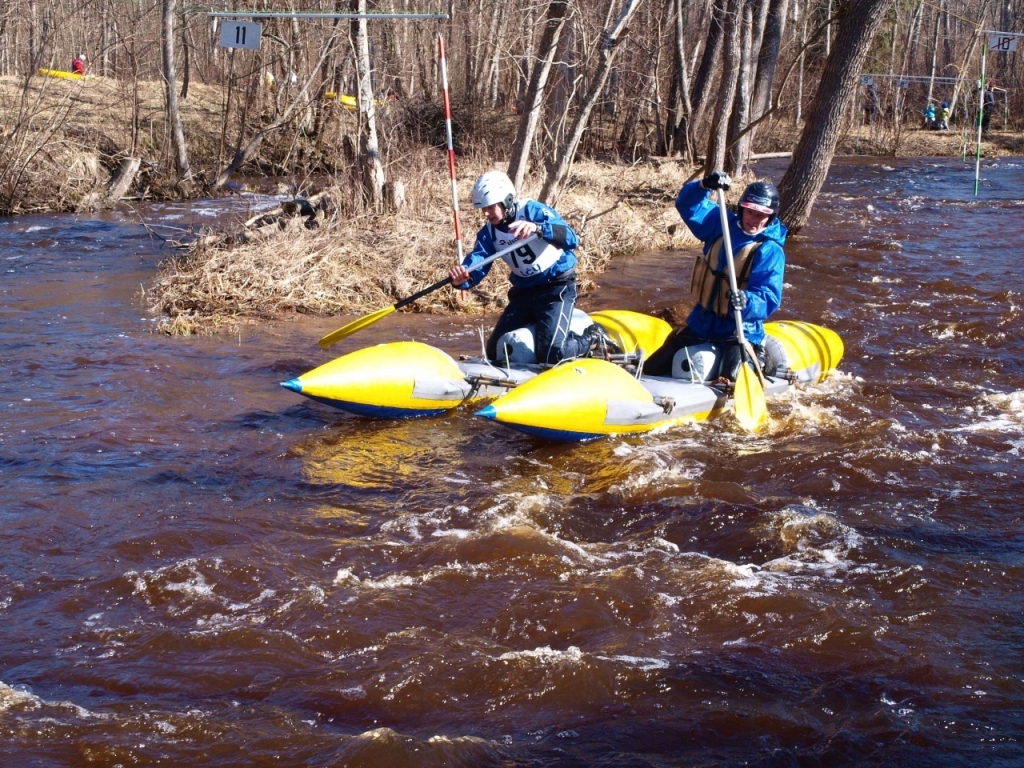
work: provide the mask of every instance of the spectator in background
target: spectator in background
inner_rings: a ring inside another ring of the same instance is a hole
[[[86,55],[81,54],[73,60],[71,70],[73,74],[84,75],[86,72]]]
[[[924,116],[924,129],[934,129],[936,126],[936,108],[933,102],[929,102],[926,108],[922,113]]]
[[[949,126],[948,122],[951,113],[948,102],[943,101],[938,113],[936,130],[949,130]]]
[[[982,96],[982,106],[981,127],[983,133],[987,133],[989,129],[989,123],[995,107],[995,103],[994,84],[990,81],[986,86]]]
[[[877,113],[879,101],[876,83],[872,81],[865,86],[864,101],[863,107],[864,111],[864,125],[871,125]]]

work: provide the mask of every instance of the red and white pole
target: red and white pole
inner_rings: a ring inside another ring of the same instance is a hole
[[[459,209],[451,117],[446,61],[442,32],[439,27],[437,36],[439,55],[439,65],[441,77],[447,141],[448,160],[452,193],[452,202],[458,262],[461,264],[464,256],[459,215]]]

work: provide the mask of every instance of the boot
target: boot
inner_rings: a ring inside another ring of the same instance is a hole
[[[623,350],[610,336],[604,328],[600,325],[595,323],[586,328],[582,335],[590,344],[589,350],[586,356],[605,358],[612,354],[622,354]]]

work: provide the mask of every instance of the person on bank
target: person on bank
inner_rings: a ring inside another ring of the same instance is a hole
[[[82,75],[86,74],[86,55],[81,54],[73,60],[71,69],[72,73]]]
[[[990,81],[986,86],[982,94],[982,108],[981,127],[983,133],[988,133],[990,121],[995,108],[995,101],[994,84]]]
[[[686,183],[677,196],[676,209],[692,233],[704,243],[702,255],[695,260],[691,281],[691,293],[696,302],[683,327],[676,328],[644,364],[645,374],[666,376],[671,374],[673,357],[682,348],[712,342],[721,348],[720,376],[734,382],[743,359],[736,336],[735,307],[740,307],[745,338],[751,345],[762,371],[769,376],[775,374],[775,364],[764,350],[764,323],[781,305],[785,262],[784,246],[787,230],[778,218],[780,195],[772,183],[757,180],[746,187],[740,198],[736,211],[727,212],[735,265],[738,291],[734,296],[730,289],[720,213],[716,202],[709,197],[709,193],[730,188],[731,180],[724,172],[714,171],[703,179]]]
[[[926,108],[921,112],[924,116],[924,128],[929,129],[935,129],[936,125],[936,108],[933,102],[929,102]]]
[[[530,199],[516,200],[514,184],[504,172],[490,171],[479,177],[472,190],[472,204],[483,212],[486,223],[477,234],[475,249],[450,271],[452,286],[466,291],[481,282],[491,269],[491,263],[474,270],[473,265],[520,240],[525,240],[535,234],[541,238],[502,258],[510,268],[511,289],[508,294],[508,303],[485,344],[488,359],[501,362],[502,356],[497,348],[498,341],[507,332],[530,325],[535,325],[534,348],[539,363],[554,364],[566,358],[583,357],[597,350],[620,351],[597,324],[591,325],[580,335],[569,330],[577,295],[575,248],[579,245],[578,236],[554,208]]]

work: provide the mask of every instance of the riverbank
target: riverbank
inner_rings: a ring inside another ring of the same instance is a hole
[[[207,332],[256,320],[359,313],[386,306],[445,275],[455,256],[450,192],[439,113],[429,105],[389,103],[381,108],[381,121],[390,140],[387,175],[404,190],[404,200],[387,213],[368,214],[355,187],[345,149],[355,129],[355,114],[334,102],[308,109],[285,128],[269,135],[252,162],[243,168],[246,179],[288,189],[298,200],[317,198],[317,206],[245,227],[239,222],[222,231],[190,233],[188,245],[166,260],[145,293],[145,302],[162,320],[157,326],[167,333]],[[7,213],[50,211],[83,212],[112,205],[123,192],[112,193],[121,178],[125,200],[200,198],[241,188],[213,190],[209,184],[250,134],[280,109],[281,94],[256,81],[251,94],[253,122],[244,129],[226,119],[225,89],[193,83],[180,104],[193,175],[181,182],[173,172],[161,83],[35,76],[26,81],[0,77],[0,209]],[[701,170],[676,159],[647,157],[631,162],[578,161],[556,206],[582,237],[579,273],[583,297],[612,258],[640,250],[677,248],[692,241],[671,206],[678,188]],[[484,170],[504,167],[507,142],[500,140],[515,132],[515,115],[493,114],[456,125],[463,246],[471,249],[480,218],[468,204],[472,181]],[[974,157],[974,135],[969,131],[896,130],[881,123],[847,132],[836,155]],[[451,290],[438,291],[415,305],[419,312],[493,312],[503,304],[507,285],[498,272],[468,296]],[[758,132],[755,152],[791,151],[799,137],[797,127],[779,120]],[[996,131],[984,136],[983,156],[1024,155],[1024,134]],[[522,192],[527,197],[538,193],[541,179],[529,176]]]

